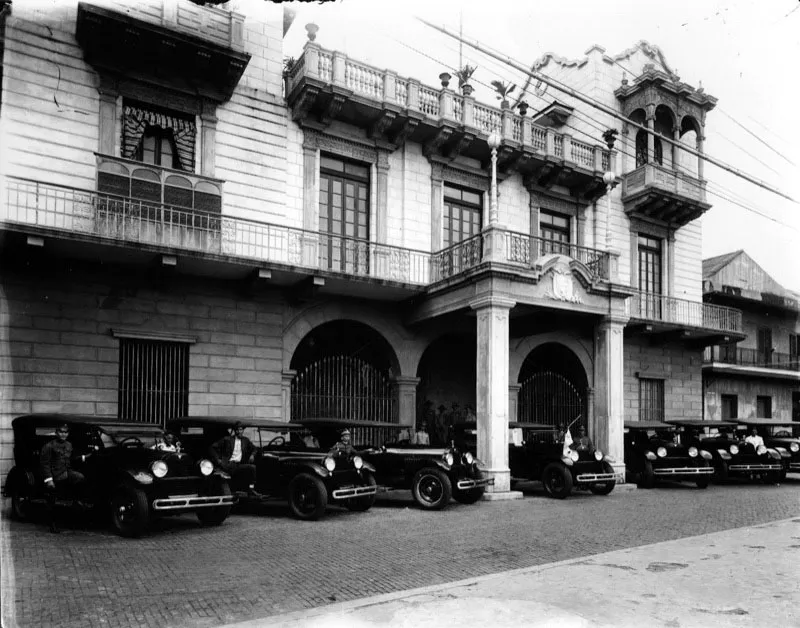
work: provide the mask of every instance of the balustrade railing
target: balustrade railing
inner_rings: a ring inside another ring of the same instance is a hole
[[[716,362],[733,365],[750,366],[771,369],[800,371],[800,356],[772,351],[764,351],[752,348],[743,348],[732,345],[718,345],[705,348],[704,361],[708,363]]]
[[[631,318],[677,324],[737,333],[742,333],[742,316],[741,311],[731,308],[682,299],[646,292],[638,292],[629,298],[626,303],[628,314]]]
[[[532,123],[530,118],[505,110],[498,109],[476,102],[473,96],[465,96],[451,90],[426,86],[412,79],[399,77],[393,72],[380,69],[322,48],[315,43],[308,43],[304,52],[290,74],[288,93],[292,91],[299,81],[306,77],[336,84],[380,102],[391,102],[420,112],[433,119],[450,119],[488,134],[497,131],[502,138],[527,145],[539,152],[577,163],[582,167],[596,171],[606,171],[612,168],[611,152],[599,144],[591,145]]]
[[[483,253],[483,234],[478,234],[433,254],[431,258],[431,280],[435,282],[454,276],[477,265],[482,261]]]
[[[646,187],[652,187],[693,199],[699,202],[705,202],[706,196],[706,182],[681,171],[669,169],[657,164],[644,164],[638,168],[623,175],[623,197],[636,193]]]
[[[582,263],[596,278],[609,279],[609,253],[592,248],[565,242],[560,242],[518,232],[506,231],[505,235],[506,245],[506,260],[510,263],[530,267],[540,258],[547,255],[564,255]]]

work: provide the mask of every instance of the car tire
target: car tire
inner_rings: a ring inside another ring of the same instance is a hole
[[[729,474],[728,465],[726,461],[720,460],[716,466],[712,478],[715,483],[723,483],[729,480]]]
[[[616,485],[616,480],[612,480],[610,481],[591,485],[590,490],[593,494],[598,495],[604,496],[610,494],[614,489]]]
[[[145,531],[150,521],[150,510],[147,496],[141,489],[125,486],[119,486],[113,492],[110,500],[112,524],[116,532],[124,537],[140,537]]]
[[[309,473],[299,473],[290,481],[288,489],[288,503],[294,516],[302,520],[317,520],[325,514],[328,502],[328,493],[323,481],[319,478]]]
[[[354,512],[364,512],[370,509],[374,505],[376,498],[376,493],[371,494],[346,500],[345,504],[346,508]],[[377,486],[377,483],[372,473],[364,471],[364,485],[371,487]]]
[[[639,478],[637,484],[639,488],[650,489],[654,487],[655,483],[655,474],[651,463],[649,460],[645,460],[642,470],[639,475]]]
[[[573,480],[571,472],[561,463],[554,462],[547,465],[544,469],[542,475],[542,480],[546,493],[551,497],[558,499],[563,499],[571,494],[573,486]]]
[[[705,489],[709,486],[711,479],[711,475],[705,475],[697,477],[699,478],[696,481],[696,486],[700,489]],[[706,463],[703,465],[701,465],[701,468],[708,468],[709,465],[707,461],[703,461]]]
[[[788,470],[786,466],[785,465],[779,473],[779,482],[784,482],[786,479]]]
[[[486,490],[486,486],[480,486],[461,490],[454,488],[453,497],[456,501],[462,504],[474,504],[482,498]],[[484,480],[484,475],[481,471],[477,471],[474,480]]]
[[[452,485],[448,476],[442,470],[435,468],[422,468],[415,475],[412,482],[412,495],[417,504],[424,509],[431,510],[438,510],[443,508],[449,503],[452,496]]]
[[[16,472],[12,471],[7,478],[6,484],[11,487],[11,518],[21,521],[29,520],[31,516],[31,495],[34,479],[31,473],[27,472]]]
[[[232,505],[225,505],[221,506],[202,508],[196,510],[196,515],[199,521],[205,526],[220,526],[227,518],[232,510]],[[224,478],[220,478],[210,482],[210,493],[213,495],[221,495],[227,497],[233,495],[228,482]]]
[[[779,484],[781,481],[781,470],[776,472],[769,472],[761,475],[761,479],[763,484]]]

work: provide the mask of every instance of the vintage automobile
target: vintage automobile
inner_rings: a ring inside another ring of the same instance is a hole
[[[739,424],[745,427],[747,431],[754,427],[763,439],[766,447],[773,448],[781,454],[784,468],[781,474],[781,481],[786,478],[786,472],[800,473],[800,423],[794,421],[769,418],[752,418],[750,419],[735,419]]]
[[[509,430],[521,430],[522,438],[521,443],[509,442],[509,462],[512,486],[522,480],[541,481],[547,494],[552,498],[562,499],[570,495],[574,489],[587,489],[597,495],[609,495],[616,486],[617,476],[610,463],[610,458],[597,449],[590,451],[576,451],[565,447],[563,443],[554,442],[554,429],[551,425],[517,422],[509,422]]]
[[[667,423],[677,426],[680,431],[680,441],[685,447],[693,446],[709,452],[712,456],[711,464],[714,468],[712,479],[716,482],[724,482],[732,478],[753,479],[759,478],[766,484],[779,482],[783,474],[783,465],[780,453],[773,448],[763,447],[755,448],[736,433],[737,423],[732,421],[686,419],[669,419]]]
[[[362,451],[363,458],[375,467],[377,481],[383,490],[400,489],[411,490],[414,501],[423,509],[434,510],[442,509],[453,499],[462,504],[472,504],[481,499],[488,485],[492,485],[495,480],[485,477],[481,462],[469,451],[460,449],[451,442],[447,447],[411,444],[408,440],[399,438],[400,434],[395,434],[396,438]],[[385,423],[367,423],[372,429],[381,428],[397,431],[400,425]]]
[[[39,455],[43,446],[55,437],[55,428],[65,422],[70,428],[69,438],[75,455],[89,454],[84,462],[76,458],[74,468],[85,476],[86,485],[82,500],[86,509],[98,514],[109,508],[113,527],[122,536],[136,537],[144,533],[153,519],[159,516],[194,512],[203,524],[219,525],[227,518],[235,501],[230,489],[227,475],[215,469],[213,463],[204,457],[194,458],[187,453],[162,451],[153,448],[163,436],[163,431],[157,425],[135,422],[124,422],[97,417],[61,414],[31,414],[17,417],[12,421],[15,465],[9,472],[5,485],[5,493],[11,496],[13,515],[19,519],[28,518],[32,503],[46,503],[46,495],[39,465]]]
[[[641,488],[653,488],[659,480],[686,481],[695,482],[698,487],[704,489],[709,485],[714,470],[710,463],[712,456],[706,449],[695,446],[687,446],[676,443],[677,428],[669,424],[655,421],[647,422],[624,422],[624,453],[627,476]]]
[[[253,463],[256,468],[256,491],[266,498],[286,499],[294,517],[304,520],[318,520],[325,514],[329,503],[343,506],[352,511],[366,511],[373,505],[377,491],[374,468],[359,455],[330,451],[342,422],[314,419],[303,424],[234,417],[187,417],[170,420],[168,428],[178,434],[181,441],[189,451],[198,455],[207,455],[212,444],[229,433],[235,423],[242,422],[256,449]],[[239,500],[247,501],[253,498],[237,493]]]

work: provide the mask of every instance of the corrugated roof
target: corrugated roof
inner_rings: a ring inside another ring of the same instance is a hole
[[[703,260],[702,264],[703,280],[709,279],[737,257],[739,255],[745,251],[741,249],[733,252],[709,258]]]

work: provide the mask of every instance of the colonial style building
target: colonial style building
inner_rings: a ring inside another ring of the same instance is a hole
[[[743,251],[739,251],[703,260],[704,302],[737,307],[742,311],[744,332],[748,335],[744,341],[708,346],[704,355],[703,378],[705,397],[705,417],[709,419],[746,418],[771,418],[800,421],[800,300],[780,285]]]
[[[158,422],[178,414],[231,414],[288,420],[311,416],[364,418],[410,425],[424,415],[434,424],[434,440],[447,438],[447,423],[477,416],[479,453],[494,476],[497,497],[508,493],[508,420],[586,424],[596,443],[623,464],[623,420],[703,415],[702,363],[704,347],[743,339],[741,314],[730,307],[702,302],[701,215],[709,208],[702,168],[705,117],[717,101],[678,79],[659,49],[644,42],[612,56],[596,45],[577,61],[545,55],[533,69],[589,94],[617,116],[567,94],[524,90],[524,102],[492,107],[451,86],[449,73],[434,79],[379,69],[324,46],[324,33],[312,24],[301,57],[284,64],[284,16],[279,4],[242,0],[209,8],[185,0],[95,1],[47,7],[17,3],[5,15],[0,136],[2,266],[0,270],[0,429],[3,473],[11,462],[9,419],[22,412],[78,412]],[[357,435],[362,440],[382,437],[375,428]]]

